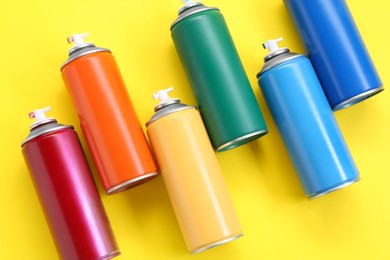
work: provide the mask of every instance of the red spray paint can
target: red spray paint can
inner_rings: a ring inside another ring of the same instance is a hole
[[[110,50],[96,46],[83,40],[89,34],[76,34],[68,38],[68,42],[74,42],[74,46],[69,50],[69,58],[61,67],[62,77],[79,116],[81,127],[94,162],[102,184],[107,194],[117,193],[150,180],[157,176],[158,170],[148,143],[128,93],[115,59]]]
[[[30,126],[30,134],[22,143],[22,152],[33,182],[48,224],[60,258],[64,260],[99,260],[110,259],[120,254],[105,211],[92,177],[77,135],[72,126],[58,124],[54,118],[46,118],[44,112],[49,111],[50,107],[30,113],[30,118],[35,117],[37,121]]]

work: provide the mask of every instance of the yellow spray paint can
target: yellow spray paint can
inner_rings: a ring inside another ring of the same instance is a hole
[[[147,123],[147,134],[159,165],[163,179],[187,247],[191,253],[197,253],[230,241],[242,236],[242,230],[232,202],[227,189],[222,172],[206,131],[204,124],[196,107],[183,104],[176,98],[169,98],[168,93],[174,89],[161,90],[153,95],[154,99],[160,99],[160,103],[154,107],[155,113]]]

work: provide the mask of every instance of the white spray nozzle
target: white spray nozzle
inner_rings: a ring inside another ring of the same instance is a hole
[[[68,43],[74,42],[74,46],[78,46],[85,43],[84,40],[88,38],[89,37],[89,33],[87,31],[86,33],[78,34],[74,34],[70,36],[67,37],[67,39]]]
[[[46,112],[50,111],[51,109],[51,107],[49,106],[42,109],[40,109],[34,110],[35,111],[29,113],[29,117],[32,118],[30,119],[35,118],[37,123],[38,122],[45,120],[46,118],[47,120],[45,113]]]
[[[171,99],[168,94],[169,93],[174,89],[173,87],[169,87],[169,88],[162,90],[157,91],[157,92],[152,95],[153,99],[155,100],[159,99],[160,101],[161,102]]]
[[[47,118],[45,114],[45,112],[47,112],[51,110],[51,106],[50,108],[49,106],[42,109],[37,109],[32,112],[29,113],[29,116],[31,119],[34,118],[37,120],[32,124],[30,125],[30,129],[32,129],[39,125],[40,125],[49,121],[56,120],[53,118]]]
[[[268,40],[264,43],[262,45],[264,49],[268,49],[269,51],[269,53],[279,50],[279,48],[277,43],[281,41],[282,41],[283,38],[281,37],[277,39]]]

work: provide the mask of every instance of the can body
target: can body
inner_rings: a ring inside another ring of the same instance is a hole
[[[67,128],[41,135],[25,143],[22,147],[22,151],[43,210],[59,255],[64,260],[95,260],[110,259],[120,254],[106,214],[94,183],[75,130]]]
[[[297,57],[281,63],[259,75],[258,81],[267,104],[294,165],[302,186],[307,197],[314,198],[345,186],[359,180],[359,174],[345,142],[313,68],[309,60],[302,54]]]
[[[189,15],[172,26],[171,35],[183,67],[198,103],[199,108],[214,148],[218,151],[224,151],[238,146],[260,137],[268,132],[265,122],[236,49],[223,16],[217,9],[209,9]]]
[[[219,165],[200,115],[196,109],[190,108],[169,114],[148,125],[147,133],[161,170],[163,179],[180,227],[188,249],[192,253],[197,253],[242,236],[242,230],[231,200]]]
[[[382,83],[356,26],[352,16],[344,0],[334,0],[330,1],[318,0],[283,0],[289,14],[293,21],[315,70],[330,104],[333,110],[341,109],[359,102],[383,90]]]
[[[126,89],[125,85],[113,55],[107,51],[102,51],[81,56],[66,64],[62,69],[62,76],[79,116],[81,127],[104,188],[107,194],[116,193],[149,180],[157,175],[157,167],[143,131]]]

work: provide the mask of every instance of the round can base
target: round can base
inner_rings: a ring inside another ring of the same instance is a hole
[[[158,172],[152,172],[127,181],[111,188],[106,191],[106,194],[109,195],[121,192],[139,185],[144,183],[154,178],[158,175]]]
[[[231,237],[226,238],[222,240],[215,242],[212,243],[197,249],[189,253],[194,254],[196,254],[212,248],[229,242],[234,240],[243,236],[243,233],[239,233],[241,234],[231,236]]]
[[[260,137],[268,133],[268,130],[266,129],[258,131],[245,135],[233,140],[226,143],[220,146],[216,149],[216,152],[221,152],[229,150],[237,147],[247,143]]]
[[[108,260],[120,255],[121,254],[120,251],[116,250],[114,251],[113,251],[108,254],[97,259],[98,260]]]
[[[369,90],[353,97],[338,104],[331,109],[334,111],[335,111],[343,109],[349,107],[366,99],[384,90],[384,89],[382,86],[371,90]]]
[[[352,180],[348,180],[336,185],[336,186],[331,187],[320,191],[316,193],[314,193],[308,196],[308,199],[311,200],[322,196],[337,190],[341,189],[354,183],[359,181],[360,179],[360,177],[357,178]]]

